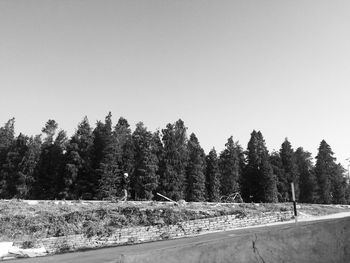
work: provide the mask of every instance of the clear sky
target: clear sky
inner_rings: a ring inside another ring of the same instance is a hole
[[[0,0],[0,121],[1,125],[14,115],[16,119],[16,131],[31,135],[38,134],[48,119],[55,119],[70,136],[86,114],[92,125],[112,111],[114,123],[121,116],[125,117],[134,128],[135,123],[142,120],[150,130],[162,129],[168,123],[182,117],[191,132],[195,132],[206,152],[214,147],[221,152],[227,139],[231,135],[246,148],[252,129],[261,130],[269,150],[278,149],[286,136],[295,149],[299,146],[315,154],[321,140],[325,139],[330,145],[339,161],[346,165],[345,158],[350,157],[350,1],[324,0],[289,1],[285,0],[229,0],[127,0],[123,1],[83,0]]]

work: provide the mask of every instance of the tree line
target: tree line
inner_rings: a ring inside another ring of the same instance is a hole
[[[310,154],[301,147],[294,150],[287,138],[281,145],[280,150],[271,153],[267,150],[264,138],[260,131],[252,131],[246,151],[231,135],[220,154],[213,148],[207,155],[201,147],[198,139],[194,133],[187,137],[187,128],[182,120],[167,124],[161,131],[152,132],[140,121],[132,132],[127,119],[121,117],[115,125],[112,124],[112,116],[110,112],[103,121],[99,121],[92,128],[86,116],[78,125],[73,135],[68,139],[66,132],[58,128],[56,120],[48,120],[42,129],[42,134],[29,137],[21,133],[15,137],[15,118],[11,119],[0,128],[0,198],[5,199],[17,198],[22,199],[65,199],[112,200],[119,199],[123,194],[123,189],[127,189],[131,200],[158,200],[157,192],[175,200],[218,202],[222,197],[239,193],[245,202],[285,202],[291,200],[290,182],[294,182],[298,201],[308,203],[350,203],[350,191],[345,169],[337,163],[330,146],[322,139],[314,165]],[[129,175],[126,180],[125,173]]]

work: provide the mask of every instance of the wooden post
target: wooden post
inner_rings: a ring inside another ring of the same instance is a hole
[[[297,211],[295,197],[294,183],[292,181],[291,185],[292,195],[293,204],[294,212],[295,221],[296,223],[298,222],[297,217]]]

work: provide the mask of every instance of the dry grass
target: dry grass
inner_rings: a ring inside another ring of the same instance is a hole
[[[177,205],[173,203],[161,202],[127,202],[121,203],[90,201],[40,201],[36,202],[15,200],[2,200],[0,203],[0,241],[17,240],[22,241],[40,238],[60,236],[75,234],[83,234],[89,236],[97,235],[102,236],[108,236],[117,229],[132,226],[162,225],[175,224],[179,222],[201,218],[206,218],[224,215],[235,214],[241,217],[253,214],[260,214],[266,212],[273,212],[293,210],[291,204],[252,204],[242,203],[236,204],[226,203],[187,203],[183,205]],[[339,212],[350,211],[349,206],[338,206],[312,205],[302,204],[299,209],[306,214],[315,215],[321,215]]]

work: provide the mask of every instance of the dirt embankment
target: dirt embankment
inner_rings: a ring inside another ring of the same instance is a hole
[[[0,200],[0,241],[27,241],[30,246],[30,241],[42,238],[55,237],[78,234],[82,234],[86,236],[107,236],[119,229],[136,226],[169,225],[189,220],[214,217],[225,215],[236,215],[241,218],[251,215],[257,215],[267,212],[291,211],[292,207],[290,203],[282,204],[211,203],[186,203],[182,205],[174,205],[173,203],[161,202],[132,202],[120,203],[88,201],[40,201]],[[299,211],[305,214],[316,215],[321,215],[340,212],[350,211],[349,206],[335,206],[313,205],[304,204],[299,206]]]

